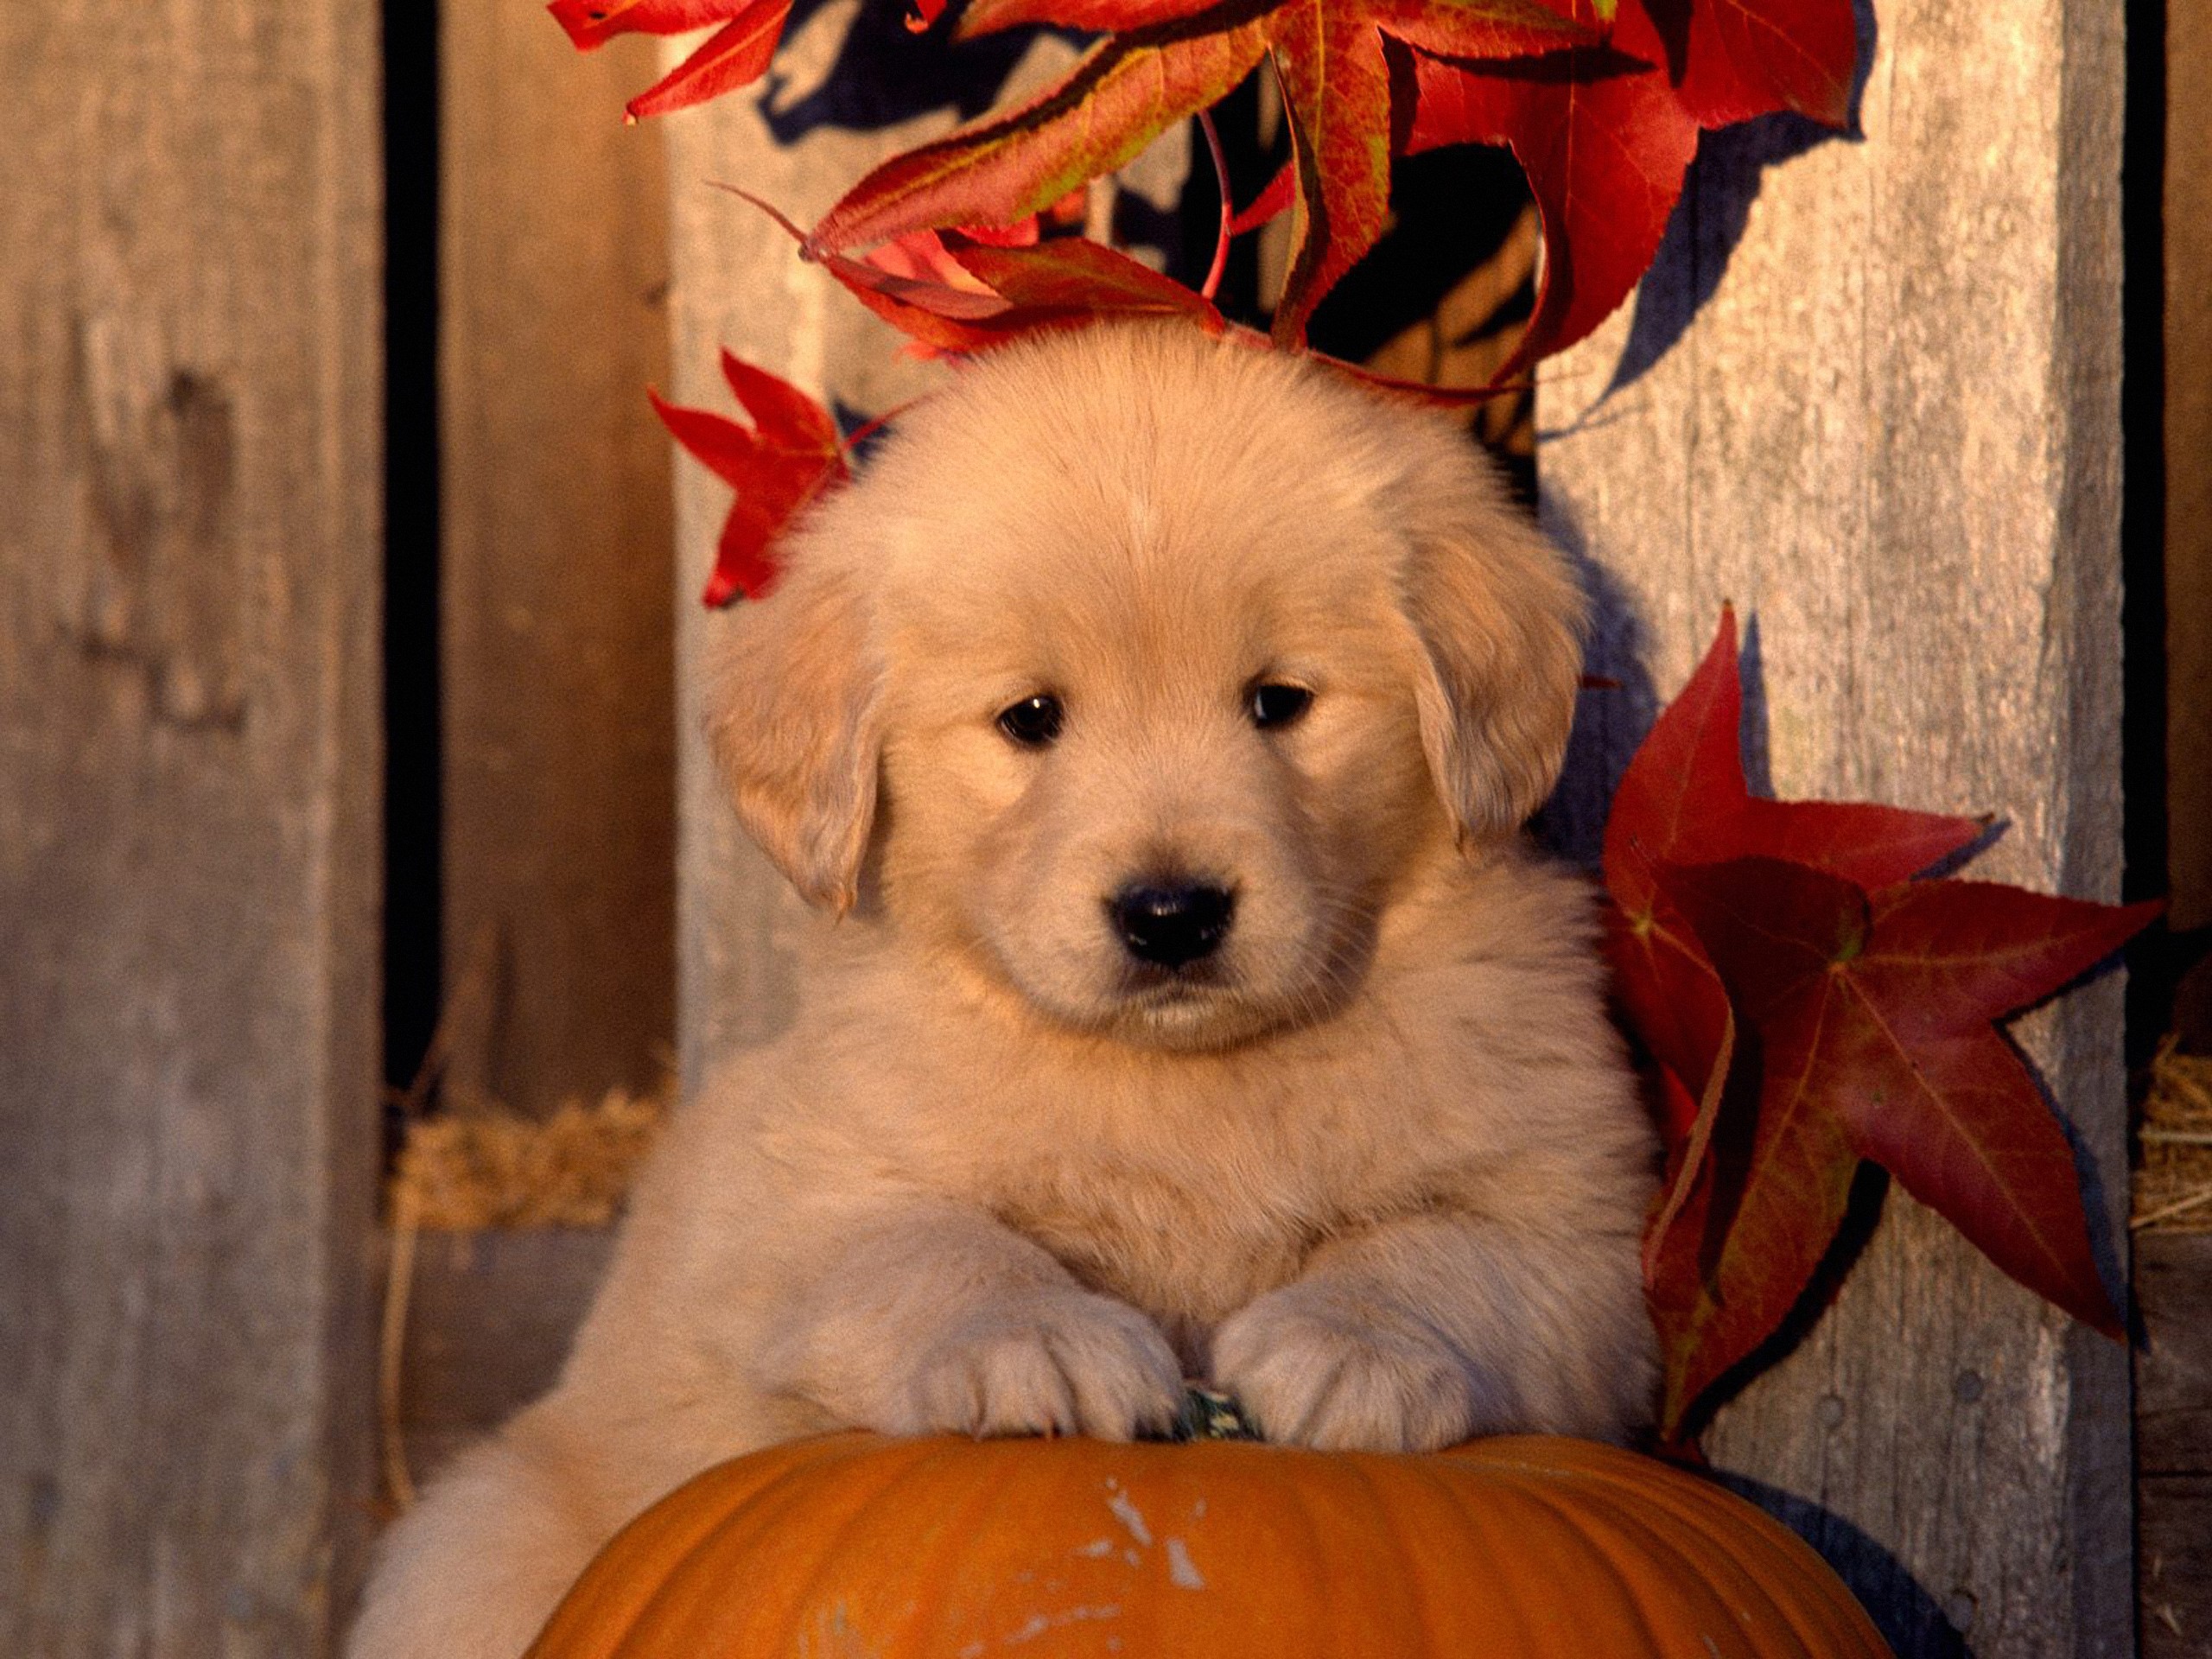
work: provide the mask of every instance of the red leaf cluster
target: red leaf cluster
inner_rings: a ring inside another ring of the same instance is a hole
[[[778,574],[772,550],[775,539],[806,505],[849,475],[844,449],[833,418],[820,404],[790,384],[725,352],[721,360],[726,380],[753,424],[751,428],[712,411],[673,405],[652,394],[652,404],[667,428],[686,450],[735,489],[735,498],[721,537],[718,558],[703,597],[708,606],[724,606],[740,594],[758,599],[771,588]]]
[[[1422,54],[1412,65],[1417,99],[1406,152],[1467,142],[1508,145],[1528,177],[1541,219],[1546,260],[1534,319],[1516,354],[1498,371],[1501,381],[1587,335],[1626,297],[1655,257],[1701,131],[1764,113],[1790,109],[1835,127],[1846,121],[1857,29],[1846,0],[1622,0],[1605,43],[1535,60],[1480,64]]]
[[[590,51],[620,34],[675,35],[711,27],[715,32],[673,71],[626,105],[627,118],[635,121],[704,102],[755,81],[766,72],[789,17],[792,0],[552,0],[548,9],[579,49]]]
[[[813,231],[810,248],[849,250],[912,230],[968,222],[1006,222],[1130,161],[1168,126],[1218,102],[1267,57],[1281,81],[1296,159],[1297,258],[1274,323],[1278,340],[1297,343],[1319,299],[1379,238],[1386,217],[1393,142],[1393,57],[1414,48],[1480,60],[1543,52],[1597,40],[1598,31],[1535,0],[1282,0],[1197,4],[1183,0],[971,0],[961,24],[967,35],[1036,22],[1109,30],[1061,80],[1023,105],[887,162],[861,180]]]
[[[973,0],[962,22],[967,34],[1038,21],[1109,31],[1061,81],[1023,105],[887,162],[857,183],[813,231],[810,248],[848,250],[919,229],[1010,219],[1126,162],[1168,125],[1217,102],[1266,58],[1279,78],[1293,142],[1296,255],[1274,323],[1278,340],[1296,344],[1320,298],[1375,243],[1385,224],[1394,155],[1467,142],[1509,145],[1527,174],[1541,216],[1546,257],[1536,313],[1500,382],[1586,334],[1628,295],[1655,255],[1701,130],[1784,108],[1837,125],[1845,118],[1857,41],[1850,0],[1355,0],[1355,3],[1192,3],[1192,0]]]
[[[1664,1429],[1678,1434],[1719,1381],[1783,1325],[1837,1236],[1860,1161],[1875,1161],[2014,1278],[2096,1328],[2118,1335],[2120,1322],[2094,1264],[2072,1150],[2061,1124],[1996,1022],[2050,995],[2111,954],[2156,915],[2158,906],[2108,906],[1959,879],[1910,880],[1980,839],[1986,822],[1860,804],[1770,801],[1750,796],[1740,760],[1741,696],[1732,613],[1726,613],[1712,651],[1640,749],[1617,792],[1605,844],[1609,950],[1625,1017],[1659,1069],[1668,1156],[1668,1189],[1646,1231],[1646,1279],[1665,1354]]]
[[[1315,306],[1382,233],[1395,156],[1462,142],[1508,145],[1526,172],[1541,217],[1545,259],[1535,313],[1499,383],[1586,335],[1628,295],[1655,255],[1701,131],[1770,111],[1792,110],[1834,125],[1845,120],[1858,40],[1848,0],[970,0],[959,22],[963,35],[1045,22],[1103,33],[1069,74],[1026,103],[885,162],[850,189],[805,238],[809,253],[829,264],[921,232],[1013,226],[1131,160],[1167,127],[1215,105],[1265,60],[1279,80],[1294,154],[1283,184],[1294,215],[1294,260],[1274,323],[1279,342],[1300,343]],[[550,10],[582,48],[620,34],[715,30],[683,64],[627,106],[632,118],[677,109],[747,84],[765,72],[787,19],[791,0],[554,0]],[[1063,270],[1045,320],[1057,324],[1070,308],[1128,309],[1118,270],[1093,292],[1077,270]],[[909,26],[929,27],[945,9],[944,0],[915,0]],[[1028,324],[1017,303],[988,332],[1000,338]],[[944,350],[955,331],[925,322],[917,338]],[[861,297],[904,324],[913,313],[883,304],[880,284]]]

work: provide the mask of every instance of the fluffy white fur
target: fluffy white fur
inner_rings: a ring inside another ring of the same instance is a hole
[[[709,728],[741,817],[790,880],[823,907],[795,1027],[686,1105],[648,1166],[610,1275],[556,1389],[442,1478],[391,1535],[351,1649],[354,1659],[499,1659],[518,1654],[594,1548],[648,1502],[714,1460],[845,1424],[899,1433],[1132,1434],[1171,1418],[1187,1374],[1235,1392],[1273,1438],[1326,1447],[1432,1448],[1471,1434],[1529,1428],[1617,1437],[1642,1417],[1654,1370],[1636,1262],[1654,1145],[1603,1010],[1589,894],[1524,850],[1517,827],[1554,781],[1576,694],[1580,601],[1564,569],[1451,426],[1309,365],[1175,328],[1099,328],[1004,350],[905,419],[858,482],[812,515],[775,594],[721,621]],[[1120,886],[1164,869],[1231,887],[1237,906],[1219,953],[1185,974],[1137,974],[1105,911]],[[1008,704],[1049,691],[1065,709],[1058,741],[1025,749],[995,724]],[[1258,683],[1312,690],[1303,718],[1262,730],[1249,709]]]

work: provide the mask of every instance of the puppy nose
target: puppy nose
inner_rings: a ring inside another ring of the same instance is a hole
[[[1234,894],[1222,887],[1208,885],[1162,885],[1133,884],[1122,889],[1108,904],[1115,924],[1128,951],[1143,961],[1172,969],[1211,955],[1228,931],[1234,906]]]

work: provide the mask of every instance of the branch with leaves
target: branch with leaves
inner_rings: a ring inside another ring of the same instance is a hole
[[[1168,128],[1212,107],[1264,65],[1279,85],[1294,148],[1287,175],[1262,194],[1293,211],[1293,265],[1272,326],[1278,344],[1297,346],[1319,300],[1377,241],[1387,216],[1392,162],[1398,156],[1469,142],[1509,147],[1524,170],[1541,217],[1545,264],[1534,319],[1501,381],[1586,336],[1628,296],[1656,253],[1701,133],[1770,111],[1793,111],[1834,127],[1846,121],[1858,41],[1850,0],[1671,0],[1654,11],[1642,0],[969,0],[957,23],[963,38],[1036,23],[1104,32],[1062,79],[1021,104],[887,161],[861,179],[800,241],[807,256],[830,263],[914,235],[1016,226],[1132,160]],[[628,106],[632,118],[682,108],[738,88],[765,74],[790,8],[787,0],[556,0],[551,11],[587,49],[626,31],[669,35],[717,26],[696,53]],[[946,0],[920,0],[910,26],[938,24]]]

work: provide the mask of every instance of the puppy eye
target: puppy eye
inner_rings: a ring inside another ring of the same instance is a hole
[[[1013,741],[1025,747],[1040,747],[1049,745],[1059,735],[1063,722],[1063,709],[1057,697],[1041,694],[1019,701],[1001,712],[995,720],[1000,729]]]
[[[1254,724],[1262,730],[1284,727],[1294,722],[1306,713],[1313,700],[1313,693],[1306,688],[1282,683],[1268,683],[1257,685],[1251,693],[1249,712]]]

